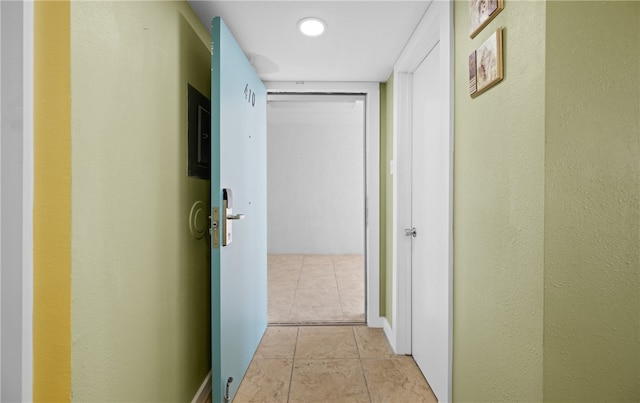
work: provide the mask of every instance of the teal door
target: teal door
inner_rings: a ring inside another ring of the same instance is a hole
[[[222,20],[218,16],[212,20],[211,160],[211,197],[213,222],[212,227],[212,291],[212,392],[213,402],[225,401],[225,396],[232,400],[266,328],[267,316],[266,185],[266,89]]]

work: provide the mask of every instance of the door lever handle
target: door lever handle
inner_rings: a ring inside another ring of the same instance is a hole
[[[229,220],[241,220],[245,218],[245,214],[230,214],[225,217]]]

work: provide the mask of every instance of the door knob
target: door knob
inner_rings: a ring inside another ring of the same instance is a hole
[[[415,227],[414,227],[410,229],[405,229],[405,236],[410,236],[415,238],[417,235],[417,231]]]

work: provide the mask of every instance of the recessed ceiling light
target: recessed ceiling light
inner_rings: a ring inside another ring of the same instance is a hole
[[[302,19],[298,23],[298,27],[301,32],[305,35],[310,36],[317,36],[321,35],[324,31],[326,26],[325,22],[318,18],[312,17]]]

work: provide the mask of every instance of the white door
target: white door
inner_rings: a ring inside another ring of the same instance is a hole
[[[448,119],[447,106],[442,98],[444,87],[447,83],[442,79],[440,57],[440,43],[437,43],[413,74],[412,145],[412,174],[411,219],[415,232],[412,242],[411,265],[412,292],[411,323],[412,354],[440,402],[448,400],[448,375],[442,368],[448,368],[449,356],[449,219],[447,212],[449,200],[449,174],[448,170],[449,138],[443,131],[444,119]]]

